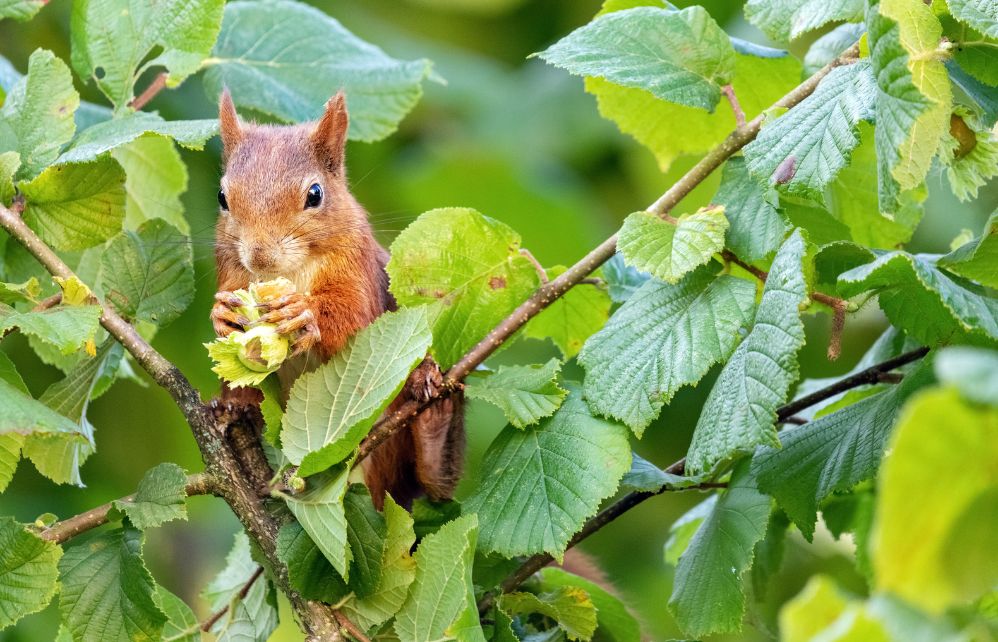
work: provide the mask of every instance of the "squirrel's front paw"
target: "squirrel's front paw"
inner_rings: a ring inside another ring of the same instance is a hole
[[[314,346],[320,339],[320,333],[314,315],[308,305],[306,298],[298,292],[258,306],[263,313],[260,318],[260,322],[277,324],[277,333],[288,336],[295,336],[292,345],[294,355],[304,353]]]
[[[215,296],[216,301],[211,311],[210,317],[217,336],[224,337],[235,331],[243,331],[251,320],[237,310],[246,303],[230,291],[219,291]]]

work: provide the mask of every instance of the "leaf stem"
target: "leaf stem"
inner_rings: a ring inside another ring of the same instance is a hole
[[[527,248],[520,248],[519,253],[530,261],[534,267],[542,284],[545,284],[549,282],[549,278],[545,269],[542,265]]]
[[[928,353],[929,349],[923,347],[877,364],[806,396],[782,406],[777,412],[777,422],[790,422],[796,413],[840,393],[859,386],[878,382],[882,376],[892,370],[922,358]],[[630,492],[588,521],[578,533],[569,541],[567,548],[571,548],[626,512],[649,498],[674,490],[667,485],[656,491]],[[504,593],[512,591],[535,573],[555,560],[550,554],[542,553],[529,558],[499,584],[499,592]],[[479,614],[486,613],[494,602],[495,596],[490,592],[484,595],[478,604]],[[682,476],[685,471],[685,458],[677,461],[664,470],[668,473]],[[691,490],[717,487],[708,483],[679,490]]]
[[[742,129],[746,124],[746,119],[745,114],[736,95],[733,87],[730,83],[722,87],[721,90],[730,104],[735,117],[737,127]]]
[[[61,544],[76,536],[105,524],[109,521],[108,515],[114,505],[112,501],[85,512],[55,523],[43,531],[38,535],[44,539]],[[185,492],[187,496],[209,495],[217,492],[212,478],[203,473],[188,476]],[[134,494],[123,497],[119,501],[129,501],[134,500]]]
[[[166,72],[161,72],[154,78],[143,92],[138,96],[132,99],[128,104],[132,109],[138,111],[142,109],[161,91],[165,88],[168,75]]]

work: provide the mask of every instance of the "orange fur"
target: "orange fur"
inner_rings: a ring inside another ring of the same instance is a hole
[[[321,364],[342,349],[350,337],[394,306],[384,268],[390,255],[375,239],[365,211],[348,190],[344,160],[348,121],[345,99],[341,93],[330,100],[319,122],[288,126],[242,124],[227,93],[220,100],[220,122],[226,167],[221,183],[229,209],[221,214],[216,228],[216,258],[220,296],[211,315],[221,335],[236,329],[226,311],[224,293],[281,275],[295,282],[300,295],[272,313],[275,322],[289,322],[302,329],[295,347],[300,356],[289,360],[278,373],[285,388],[303,371]],[[450,497],[457,480],[463,448],[463,420],[460,400],[430,408],[412,421],[412,428],[400,431],[371,457],[364,474],[379,508],[386,492],[407,507],[423,488],[437,499]],[[305,208],[307,189],[316,182],[324,193],[319,207]],[[405,402],[410,386],[392,404]]]

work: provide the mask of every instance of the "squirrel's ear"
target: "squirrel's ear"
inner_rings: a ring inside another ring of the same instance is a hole
[[[320,157],[326,164],[329,171],[336,172],[341,170],[344,162],[346,141],[349,122],[344,92],[340,91],[328,101],[324,113],[316,125],[312,134],[312,138]]]
[[[227,157],[243,138],[243,130],[228,89],[224,89],[220,97],[219,108],[220,133],[223,145],[224,156]]]

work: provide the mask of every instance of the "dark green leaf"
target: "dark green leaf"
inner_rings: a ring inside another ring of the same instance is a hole
[[[381,49],[358,38],[322,11],[299,2],[278,0],[266,3],[239,1],[227,3],[221,33],[207,65],[206,84],[210,96],[217,97],[223,85],[230,90],[236,104],[292,122],[317,118],[333,92],[341,87],[345,92],[350,114],[350,139],[372,141],[388,136],[422,96],[421,82],[430,74],[431,64],[428,60],[402,61],[386,55]]]
[[[99,123],[82,130],[58,158],[58,163],[79,163],[92,161],[102,154],[128,144],[146,134],[155,134],[172,139],[187,148],[199,150],[203,148],[206,141],[218,133],[218,121],[214,119],[195,120],[166,121],[157,115],[144,112],[135,112],[121,117]]]
[[[729,225],[726,235],[725,245],[744,261],[753,262],[765,258],[779,247],[790,227],[778,211],[779,199],[774,189],[761,187],[748,173],[744,158],[734,157],[725,163],[720,186],[712,202],[724,206],[724,213]]]
[[[114,501],[114,507],[127,515],[131,523],[140,529],[152,528],[175,519],[186,520],[186,489],[187,477],[183,469],[173,463],[163,463],[149,470],[141,480],[137,491],[132,499],[123,499]]]
[[[0,631],[27,615],[42,610],[57,592],[58,564],[63,551],[54,543],[40,538],[9,517],[2,517],[0,521]]]
[[[561,364],[556,358],[542,365],[516,366],[502,366],[494,373],[484,378],[472,377],[466,381],[465,393],[467,398],[486,401],[502,409],[508,421],[514,426],[520,428],[533,424],[554,413],[567,395],[567,391],[559,386],[557,382]]]

